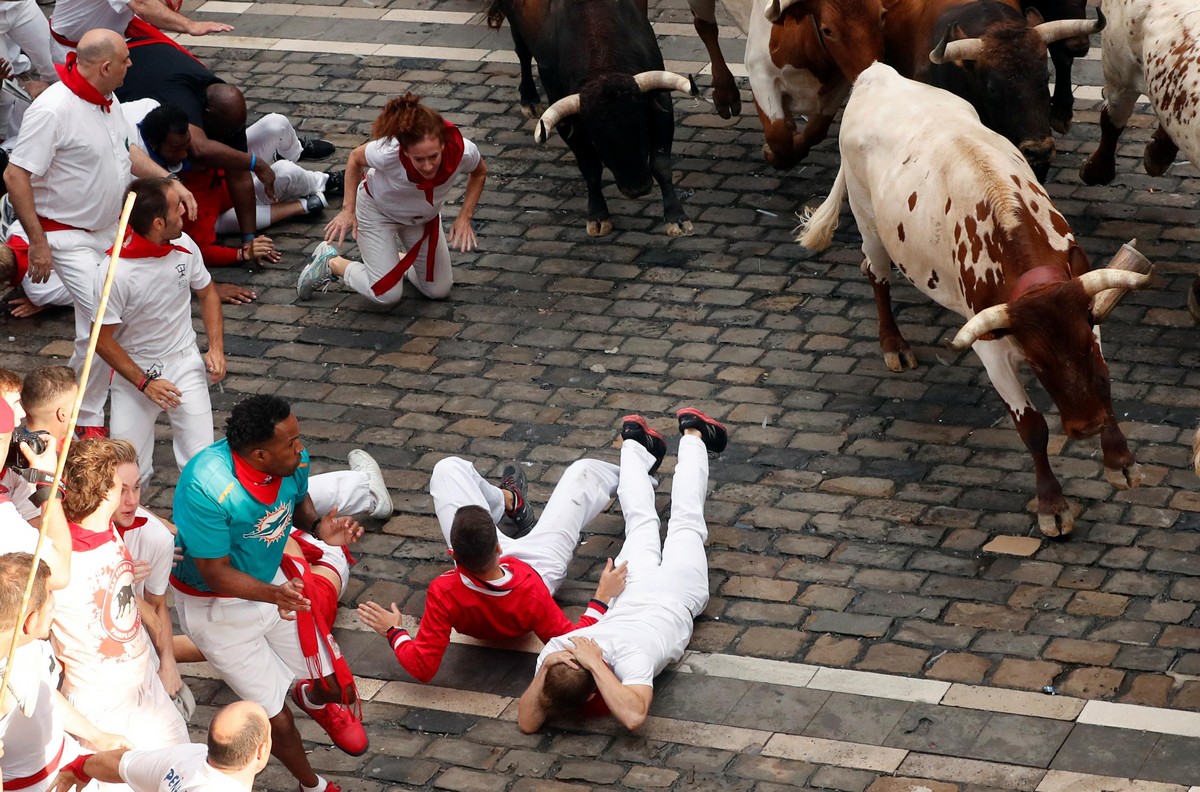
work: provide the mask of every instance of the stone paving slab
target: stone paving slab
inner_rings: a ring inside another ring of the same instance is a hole
[[[1200,182],[1190,164],[1151,179],[1137,165],[1152,122],[1141,107],[1121,148],[1116,182],[1102,189],[1080,185],[1074,170],[1097,140],[1097,64],[1082,63],[1076,124],[1060,144],[1047,189],[1098,265],[1134,234],[1158,271],[1155,288],[1126,297],[1103,330],[1117,413],[1147,473],[1146,487],[1117,493],[1102,478],[1098,442],[1052,437],[1052,464],[1080,509],[1075,535],[1022,558],[986,554],[981,547],[996,536],[1035,536],[1031,465],[976,357],[946,352],[939,343],[960,324],[901,282],[894,288],[897,317],[922,365],[898,376],[881,365],[871,293],[858,270],[857,235],[847,219],[825,255],[814,257],[792,242],[793,211],[823,198],[837,169],[836,144],[828,140],[792,173],[773,172],[761,162],[761,131],[752,115],[723,122],[702,102],[676,101],[676,179],[697,232],[668,241],[654,201],[610,197],[616,232],[601,241],[585,237],[582,186],[570,152],[556,139],[539,148],[516,109],[516,66],[510,61],[446,60],[482,30],[431,23],[241,13],[234,24],[254,31],[260,48],[222,47],[220,37],[194,40],[195,51],[218,73],[245,86],[252,116],[278,110],[340,146],[325,168],[339,169],[390,94],[415,89],[480,145],[491,171],[475,222],[482,249],[455,257],[456,287],[445,303],[411,298],[387,315],[368,312],[356,296],[334,291],[307,304],[295,304],[294,279],[330,215],[289,222],[271,233],[286,256],[278,267],[217,271],[215,278],[254,286],[258,302],[226,310],[230,376],[213,398],[219,427],[233,402],[253,392],[278,392],[295,402],[317,471],[342,468],[347,450],[364,446],[382,462],[398,513],[372,529],[350,592],[421,613],[424,587],[446,564],[426,489],[431,466],[448,454],[468,455],[489,476],[511,457],[526,461],[534,502],[541,506],[566,465],[585,455],[615,460],[610,444],[621,414],[636,409],[673,437],[671,409],[694,403],[732,426],[732,447],[713,467],[709,505],[711,602],[697,623],[692,650],[778,662],[728,677],[717,723],[697,721],[683,667],[659,691],[672,742],[619,738],[582,726],[525,739],[504,719],[417,707],[401,696],[406,679],[377,638],[344,636],[357,672],[398,686],[369,711],[378,756],[356,762],[320,749],[313,757],[355,788],[542,789],[591,786],[866,789],[878,773],[748,752],[747,732],[780,728],[803,738],[813,721],[835,734],[830,703],[861,695],[859,671],[888,675],[905,695],[884,707],[896,718],[877,739],[919,744],[904,774],[979,789],[1031,781],[988,747],[1021,733],[1007,717],[1039,717],[1047,745],[1063,724],[1074,724],[1053,760],[1083,757],[1062,773],[1190,773],[1185,745],[1200,705],[1200,505],[1187,447],[1200,414],[1193,329],[1182,298],[1196,272]],[[1136,770],[1110,766],[1077,737],[1115,724],[1087,701],[1175,708],[1175,733],[1155,735]],[[510,699],[524,688],[532,659],[488,648],[455,646],[436,684]],[[936,752],[937,725],[903,721],[910,710],[957,698],[990,717],[1000,735],[947,756]],[[22,370],[69,351],[70,317],[53,313],[5,326],[0,365]],[[561,599],[580,606],[623,529],[616,511],[590,525]],[[299,7],[478,14],[476,2],[330,2],[297,2]],[[169,512],[173,466],[163,425],[150,500]],[[656,22],[688,25],[684,0],[651,4]],[[673,31],[663,43],[703,60],[696,43]],[[488,750],[458,753],[420,727]],[[1038,783],[1064,789],[1077,778],[1043,773]],[[737,738],[738,748],[706,747],[715,733]],[[229,694],[206,682],[206,703],[217,705]],[[405,31],[419,31],[423,43],[399,50]],[[1033,762],[1041,745],[1010,747]],[[288,788],[274,767],[264,788]],[[659,491],[667,493],[673,462],[667,461]],[[758,707],[779,723],[754,723]]]

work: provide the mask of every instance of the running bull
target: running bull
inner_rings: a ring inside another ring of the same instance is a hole
[[[1005,404],[1035,465],[1039,528],[1049,537],[1069,534],[1074,516],[1048,461],[1048,426],[1026,392],[1018,368],[1024,360],[1058,406],[1065,434],[1075,439],[1100,434],[1107,479],[1119,490],[1139,485],[1143,475],[1118,425],[1111,402],[1109,375],[1092,313],[1096,296],[1109,289],[1127,290],[1147,287],[1151,275],[1111,269],[1089,271],[1088,259],[1018,149],[983,125],[970,105],[956,96],[903,78],[889,66],[877,63],[859,76],[844,114],[840,136],[841,166],[829,198],[806,219],[798,242],[815,251],[829,246],[846,193],[863,239],[864,269],[874,290],[885,362],[894,371],[916,366],[915,356],[896,325],[890,302],[889,274],[893,263],[920,291],[968,320],[951,343],[957,350],[972,346]]]
[[[667,235],[680,236],[693,230],[672,183],[671,150],[675,126],[670,90],[699,94],[693,80],[665,71],[662,56],[644,7],[635,0],[494,0],[487,17],[494,28],[508,18],[521,70],[520,99],[523,113],[532,117],[540,100],[531,70],[531,59],[537,59],[540,80],[551,105],[541,114],[535,133],[536,142],[543,143],[555,127],[576,156],[588,193],[587,234],[601,237],[612,231],[609,211],[602,193],[603,167],[608,167],[620,192],[631,199],[647,194],[657,181],[662,194]]]

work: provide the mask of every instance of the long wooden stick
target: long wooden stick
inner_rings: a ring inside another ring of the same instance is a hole
[[[122,211],[96,316],[91,329],[89,343],[81,371],[79,384],[66,430],[66,435],[58,455],[56,470],[50,489],[50,499],[56,498],[63,477],[67,455],[71,444],[96,348],[128,223],[136,198],[135,193],[129,193]],[[48,508],[44,508],[38,539],[33,555],[33,562],[25,587],[17,619],[12,629],[7,657],[0,688],[0,701],[7,688],[12,669],[18,634],[25,619],[48,526]]]

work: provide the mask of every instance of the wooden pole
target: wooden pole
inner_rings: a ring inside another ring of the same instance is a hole
[[[80,382],[67,425],[66,435],[59,453],[53,481],[50,487],[50,500],[56,497],[64,473],[65,463],[72,441],[85,389],[95,352],[129,219],[136,197],[134,193],[129,193],[124,204],[110,258],[108,270],[100,298],[80,376]],[[44,509],[37,542],[33,555],[33,562],[25,587],[17,619],[12,629],[3,677],[0,683],[0,700],[6,691],[12,669],[18,634],[25,619],[48,526],[46,513]]]

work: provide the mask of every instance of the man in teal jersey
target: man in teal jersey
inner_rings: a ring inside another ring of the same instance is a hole
[[[293,701],[317,721],[341,749],[356,756],[367,751],[367,737],[360,722],[345,704],[353,702],[352,677],[326,625],[315,625],[305,587],[306,570],[285,575],[280,566],[293,524],[329,544],[343,545],[358,541],[363,529],[353,518],[338,516],[336,509],[319,516],[308,494],[309,467],[297,420],[286,400],[259,394],[236,404],[226,425],[226,437],[197,454],[183,469],[175,492],[174,516],[183,557],[172,578],[181,626],[238,697],[259,703],[271,716],[273,753],[299,781],[303,792],[337,792],[336,786],[314,774],[285,700],[295,678],[301,679],[292,690]]]

